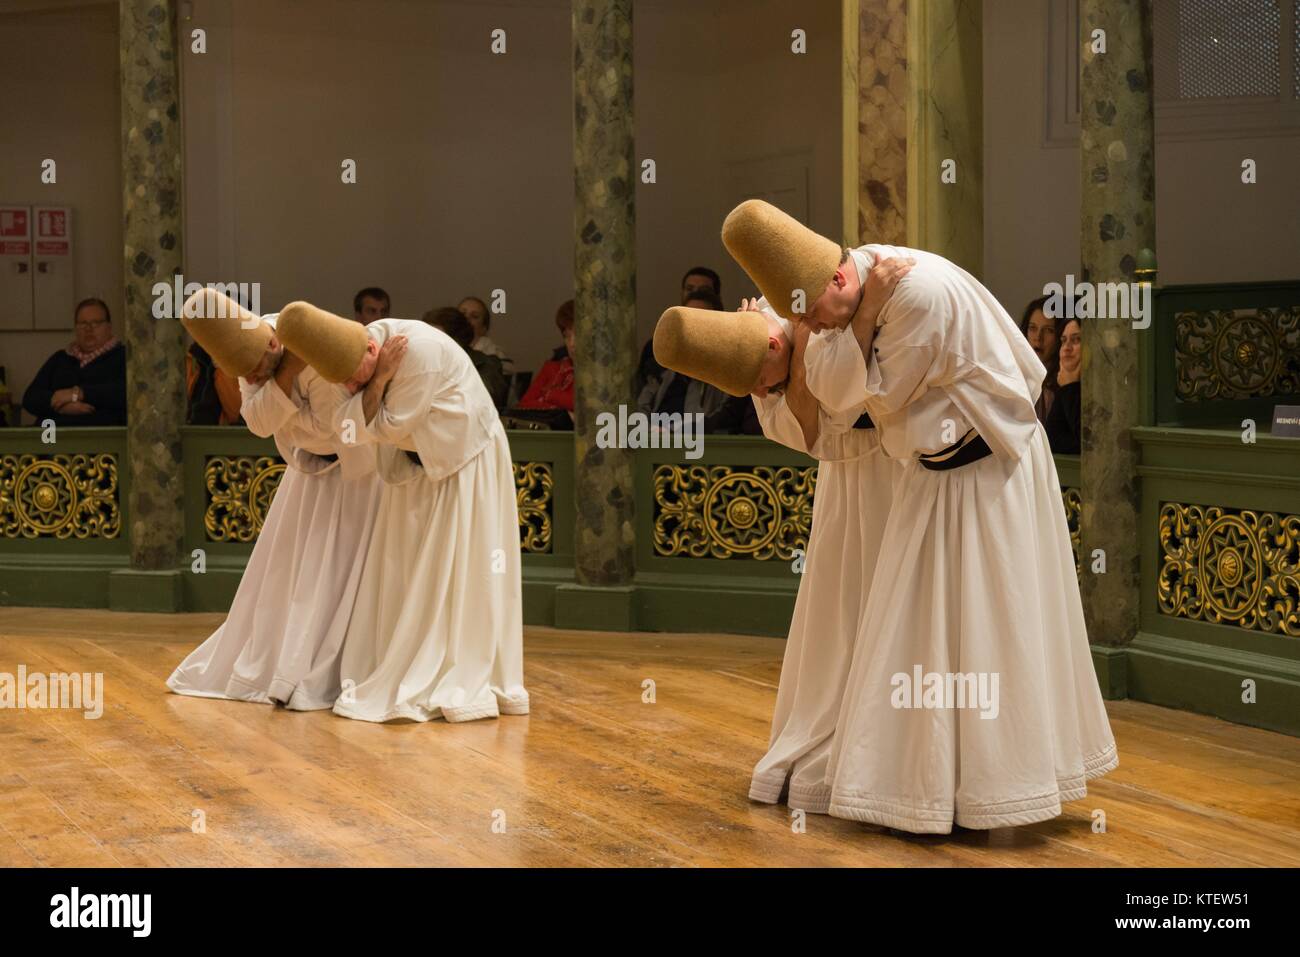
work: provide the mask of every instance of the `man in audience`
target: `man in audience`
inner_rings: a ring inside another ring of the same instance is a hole
[[[729,432],[733,433],[741,431],[747,410],[752,416],[757,434],[762,432],[753,404],[747,396],[733,397],[713,385],[665,368],[662,374],[651,378],[639,393],[637,410],[648,415],[653,413],[690,415],[701,412],[704,416],[704,432],[709,433]],[[709,288],[691,293],[682,304],[691,308],[721,311],[723,307],[720,298]]]
[[[367,325],[371,322],[388,317],[391,311],[391,300],[386,291],[378,287],[367,287],[357,292],[354,298],[354,319],[362,325]]]
[[[486,355],[496,357],[501,363],[504,374],[508,377],[514,374],[514,363],[500,348],[489,335],[491,319],[487,304],[480,298],[471,296],[463,299],[457,308],[470,322],[474,335],[472,348]]]
[[[701,291],[711,291],[715,296],[721,297],[721,281],[717,272],[707,267],[698,266],[691,268],[682,278],[681,289],[682,305],[686,305],[688,298]]]
[[[423,321],[443,331],[465,350],[498,411],[502,409],[506,400],[509,383],[503,372],[501,359],[472,348],[474,330],[469,319],[455,307],[443,307],[428,312],[422,317]]]
[[[720,300],[721,292],[721,281],[717,272],[710,268],[702,266],[696,266],[688,270],[682,278],[680,290],[681,305],[685,306],[692,297],[701,292],[710,292]],[[635,380],[635,394],[640,395],[652,379],[663,377],[665,370],[656,360],[653,353],[652,340],[647,340],[642,349]],[[758,428],[756,416],[753,425]],[[718,309],[725,308],[719,304]]]
[[[79,303],[74,311],[75,338],[65,349],[55,353],[43,365],[24,394],[23,406],[39,423],[50,418],[58,425],[123,425],[126,421],[126,373],[124,345],[114,336],[108,307],[100,298],[88,298]]]

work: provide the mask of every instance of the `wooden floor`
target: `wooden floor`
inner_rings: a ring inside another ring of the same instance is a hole
[[[464,724],[369,724],[320,713],[295,713],[263,705],[175,696],[162,684],[176,663],[221,621],[221,615],[158,616],[89,611],[0,608],[0,672],[104,672],[106,708],[98,721],[67,710],[0,710],[0,865],[124,866],[147,865],[574,865],[1189,866],[1300,865],[1300,739],[1132,702],[1108,704],[1122,764],[1053,821],[1022,828],[905,838],[873,826],[809,815],[805,833],[794,833],[785,807],[754,804],[746,796],[750,769],[765,747],[783,646],[781,640],[714,635],[610,634],[529,628],[526,635],[526,676],[533,714]],[[1090,814],[1104,809],[1108,832],[1092,833]],[[642,681],[655,681],[657,703],[642,704]],[[205,833],[191,830],[196,811],[203,814]]]

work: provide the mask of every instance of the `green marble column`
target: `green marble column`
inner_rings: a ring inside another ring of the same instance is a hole
[[[184,342],[180,322],[152,317],[153,283],[168,280],[181,270],[181,197],[182,147],[179,113],[178,51],[174,1],[170,0],[121,0],[120,31],[123,216],[126,315],[129,487],[128,508],[132,571],[112,582],[110,596],[114,606],[165,610],[179,605],[183,531],[181,427],[184,421]]]
[[[573,0],[573,84],[574,108],[576,375],[575,425],[576,485],[576,575],[580,586],[624,589],[628,598],[587,596],[586,601],[629,610],[635,546],[633,456],[627,449],[600,449],[596,444],[596,416],[603,411],[617,414],[620,403],[634,407],[633,382],[639,351],[635,326],[635,187],[638,171],[633,144],[632,66],[633,62],[632,0]],[[586,621],[593,626],[622,624],[618,616],[592,616]],[[575,616],[563,616],[557,606],[557,617],[576,625]]]
[[[1082,279],[1094,282],[1133,282],[1141,249],[1155,249],[1152,51],[1152,8],[1150,0],[1082,0],[1080,10],[1083,48],[1081,77]],[[1135,330],[1130,319],[1085,319],[1083,324],[1082,389],[1082,440],[1081,583],[1090,639],[1094,644],[1115,645],[1130,641],[1138,630],[1140,590],[1138,452],[1129,430],[1139,423],[1138,335],[1153,335],[1154,329]],[[1096,549],[1105,551],[1106,573],[1096,575],[1090,569]],[[1105,31],[1106,52],[1093,53],[1091,39],[1094,30]]]
[[[983,163],[982,0],[915,0],[908,4],[906,31],[908,102],[906,205],[907,245],[943,255],[978,277],[983,271]]]

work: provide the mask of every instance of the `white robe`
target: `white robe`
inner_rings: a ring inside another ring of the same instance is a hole
[[[1058,478],[1046,437],[1033,411],[1045,370],[1003,308],[969,274],[938,256],[920,251],[871,246],[853,252],[861,276],[877,257],[910,253],[918,262],[879,315],[871,361],[820,398],[840,407],[864,399],[887,453],[905,464],[897,476],[874,581],[865,606],[830,759],[831,815],[922,833],[949,833],[954,823],[972,829],[1028,824],[1060,815],[1062,803],[1086,796],[1085,782],[1117,766],[1118,757],[1091,659]],[[928,471],[915,457],[949,448],[973,427],[994,454],[948,471]],[[936,695],[933,674],[956,690],[974,691],[976,700]]]
[[[361,560],[371,535],[382,486],[374,470],[373,453],[338,445],[331,430],[345,393],[307,368],[296,378],[291,398],[272,380],[255,387],[241,379],[241,414],[254,435],[273,436],[286,467],[224,623],[177,667],[166,683],[177,694],[283,704],[293,710],[331,709],[340,692],[339,663],[345,630],[360,580]],[[321,457],[337,454],[337,461]]]
[[[776,804],[788,788],[787,805],[813,813],[827,813],[830,797],[827,769],[860,617],[874,573],[881,535],[889,512],[893,473],[898,466],[882,453],[875,429],[853,429],[862,407],[831,414],[819,408],[819,432],[813,447],[808,449],[800,426],[782,396],[752,397],[766,437],[816,458],[819,464],[811,530],[803,570],[786,645],[768,749],[754,768],[749,793],[752,800]],[[835,371],[826,364],[846,355],[824,347],[841,333],[831,332],[811,337],[805,357],[811,391]]]
[[[371,422],[365,423],[362,392],[338,410],[340,427],[354,428],[357,443],[376,447],[378,468],[385,483],[374,534],[365,560],[359,595],[348,628],[341,668],[345,691],[333,708],[339,715],[377,722],[395,719],[464,721],[528,712],[529,698],[523,685],[520,544],[513,467],[506,436],[490,398],[465,351],[442,332],[422,322],[386,318],[366,325],[366,333],[380,345],[397,333],[408,337],[408,349]],[[417,452],[423,466],[414,465],[404,452]]]

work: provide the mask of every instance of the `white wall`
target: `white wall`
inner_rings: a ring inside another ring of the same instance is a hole
[[[742,197],[736,194],[735,166],[755,161],[807,153],[810,169],[808,196],[809,226],[834,238],[841,232],[840,25],[837,0],[798,4],[783,0],[714,0],[710,2],[671,1],[636,6],[636,65],[637,155],[657,159],[658,183],[638,186],[638,322],[641,338],[648,338],[662,309],[677,304],[683,272],[694,265],[709,265],[722,275],[724,303],[730,308],[757,292],[721,244],[720,227],[727,213]],[[808,33],[807,54],[792,54],[790,33],[797,27]]]
[[[354,290],[373,283],[389,290],[398,316],[418,317],[425,309],[504,288],[510,312],[494,324],[493,336],[522,368],[537,368],[559,341],[552,321],[558,304],[572,295],[573,256],[570,5],[562,0],[515,3],[419,3],[412,0],[267,0],[261,3],[195,0],[195,25],[209,25],[209,54],[185,58],[188,279],[262,282],[264,312],[301,297],[348,315]],[[681,274],[692,265],[710,265],[722,272],[729,304],[737,302],[743,284],[717,236],[729,205],[727,163],[797,149],[810,151],[815,182],[809,193],[813,225],[834,232],[839,208],[838,2],[823,0],[793,17],[790,3],[666,0],[635,8],[636,157],[656,159],[658,182],[637,186],[639,339],[647,338],[662,308],[676,303]],[[791,55],[789,33],[796,25],[810,32],[810,53]],[[507,30],[507,55],[489,53],[490,30]],[[339,182],[344,157],[358,161],[358,184]]]
[[[1078,273],[1080,254],[1079,231],[1080,173],[1077,146],[1045,146],[1047,27],[1048,5],[1040,0],[1000,0],[984,4],[985,158],[985,282],[1015,317],[1048,281],[1061,281],[1066,273]],[[1160,284],[1219,283],[1300,278],[1300,248],[1295,227],[1300,220],[1300,136],[1173,138],[1156,112],[1156,247]],[[1256,158],[1260,172],[1258,184],[1247,187],[1240,182],[1241,160]]]
[[[123,299],[117,3],[102,3],[0,12],[0,134],[5,141],[0,153],[0,202],[65,205],[73,207],[75,299],[97,296],[110,304],[117,333],[122,333]],[[21,332],[0,330],[0,360],[16,402],[46,358],[71,342],[73,317],[68,315],[66,331]],[[57,183],[41,183],[41,162],[47,158],[56,160]]]
[[[1080,258],[1080,164],[1078,147],[1044,147],[1046,99],[1047,3],[1042,0],[1005,0],[984,4],[984,77],[985,205],[984,282],[1016,320],[1027,302],[1041,294],[1044,283],[1060,280],[1067,273],[1078,273]]]
[[[264,312],[301,297],[347,315],[356,289],[373,284],[389,289],[397,315],[415,318],[428,309],[503,287],[510,307],[492,334],[523,368],[537,368],[559,341],[553,322],[556,307],[573,293],[571,6],[565,0],[195,0],[182,27],[182,115],[185,139],[185,270],[187,281],[260,282]],[[840,228],[839,0],[643,0],[635,9],[636,156],[657,161],[658,182],[637,185],[638,339],[648,338],[661,309],[677,302],[681,274],[692,265],[709,265],[722,273],[728,307],[753,290],[720,245],[723,216],[738,199],[735,165],[756,161],[808,163],[807,212],[812,226],[833,236]],[[120,203],[116,4],[71,9],[57,0],[28,0],[47,12],[0,14],[7,49],[15,36],[19,59],[5,58],[4,130],[21,129],[20,149],[3,151],[4,184],[36,177],[41,156],[60,154],[60,186],[40,195],[78,207],[79,295],[103,294],[121,315]],[[24,387],[36,365],[68,337],[0,336],[25,358],[9,360]],[[64,68],[38,81],[35,50],[60,49]],[[508,53],[492,56],[488,36],[495,27],[507,30]],[[359,164],[356,185],[340,182],[340,163],[347,157]],[[797,27],[808,33],[808,53],[790,52],[790,32]],[[189,32],[207,30],[207,53],[189,51]]]
[[[567,7],[558,4],[422,3],[405,0],[270,0],[260,3],[195,0],[195,24],[214,23],[207,56],[185,58],[188,279],[261,282],[263,312],[300,297],[349,316],[355,290],[373,284],[389,290],[395,315],[417,319],[425,310],[498,288],[506,290],[509,313],[494,326],[493,335],[527,367],[556,339],[552,316],[572,286],[569,31]],[[491,56],[488,34],[497,26],[507,31],[507,54]],[[343,159],[357,161],[357,184],[344,185],[340,176]]]

